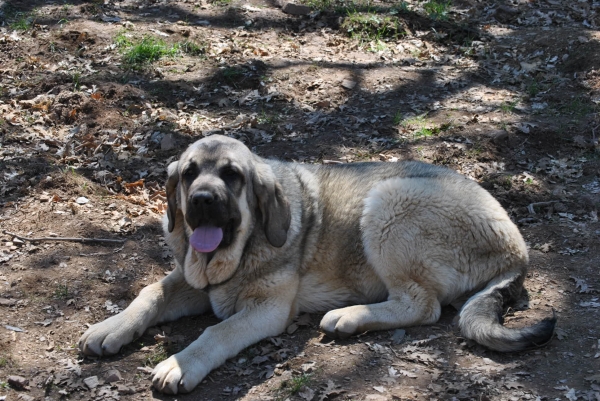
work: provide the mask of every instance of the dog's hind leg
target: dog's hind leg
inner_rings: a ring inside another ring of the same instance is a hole
[[[367,331],[380,330],[385,330],[422,324],[430,324],[435,322],[440,318],[441,306],[436,297],[416,282],[408,280],[403,283],[401,288],[391,290],[387,301],[374,304],[351,306],[330,311],[323,318],[320,325],[322,330],[330,336],[344,338]]]
[[[439,272],[447,273],[445,255],[436,253],[438,248],[435,238],[444,235],[443,230],[452,233],[440,212],[440,194],[432,189],[436,183],[430,180],[424,184],[422,179],[411,179],[397,178],[383,181],[372,189],[365,200],[365,205],[361,222],[362,238],[367,264],[361,268],[373,270],[389,290],[387,301],[374,304],[353,306],[331,311],[324,316],[321,323],[322,330],[331,335],[345,337],[356,333],[371,330],[382,330],[437,322],[441,312],[439,290],[435,285],[439,280],[452,281],[454,277],[440,277]]]

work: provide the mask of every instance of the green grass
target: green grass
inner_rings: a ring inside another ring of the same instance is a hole
[[[244,74],[244,73],[241,69],[234,67],[227,67],[220,71],[220,75],[222,76],[223,80],[230,84],[235,85],[235,84]]]
[[[54,293],[54,297],[60,299],[67,299],[70,295],[68,285],[64,284],[59,284],[55,290]]]
[[[312,8],[312,9],[322,11],[333,11],[339,13],[346,13],[359,10],[373,9],[372,5],[372,1],[368,0],[300,0],[301,3]],[[390,7],[382,7],[376,11],[380,13],[388,13],[394,15],[403,12],[409,11],[409,4],[405,1],[401,1],[397,2],[390,2]]]
[[[165,360],[169,357],[166,347],[162,344],[158,344],[152,351],[150,355],[147,357],[145,362],[146,366],[150,366],[153,367]]]
[[[573,116],[575,120],[578,120],[593,112],[594,112],[595,108],[593,104],[583,97],[578,96],[573,98],[568,102],[559,108],[560,112]]]
[[[123,31],[119,33],[118,33],[114,40],[115,45],[120,49],[128,48],[133,46],[133,40],[130,34],[129,34],[124,31]]]
[[[437,126],[427,119],[424,114],[406,119],[402,119],[402,116],[397,113],[393,120],[395,121],[400,120],[398,125],[408,130],[412,130],[413,139],[420,139],[440,134],[441,132],[449,130],[452,125],[450,121]]]
[[[396,39],[407,34],[404,25],[400,19],[394,15],[387,15],[378,13],[374,10],[365,12],[354,11],[350,11],[341,24],[340,29],[349,36],[362,42],[369,41],[383,41],[391,39]]]
[[[218,6],[228,6],[231,4],[232,0],[210,0],[211,3]]]
[[[9,362],[9,360],[8,358],[3,356],[4,357],[0,357],[0,368],[3,368],[7,366]]]
[[[519,102],[518,98],[515,100],[501,103],[500,108],[501,112],[506,114],[514,112],[515,108]]]
[[[263,110],[262,109],[260,115],[257,116],[257,122],[258,124],[267,125],[272,125],[277,123],[280,119],[280,117],[276,114],[269,114]]]
[[[331,0],[302,0],[301,3],[312,8],[316,10],[324,11],[327,10],[331,10],[333,7],[334,2]]]
[[[304,386],[308,386],[311,382],[311,374],[304,373],[297,376],[293,376],[291,379],[283,381],[280,387],[277,391],[277,400],[283,400],[287,399],[291,396],[297,394]]]
[[[115,43],[123,55],[123,64],[128,68],[136,70],[144,67],[155,61],[159,60],[163,57],[173,57],[177,55],[180,50],[178,44],[168,45],[163,40],[149,36],[145,36],[141,39],[136,39],[131,37],[126,33],[122,32],[115,37]]]
[[[526,91],[530,97],[534,97],[541,91],[541,87],[539,82],[535,80],[532,80],[526,84]]]
[[[196,56],[203,55],[205,54],[207,50],[207,46],[203,43],[199,44],[195,42],[191,41],[186,41],[179,44],[179,47],[183,52],[192,56]]]
[[[14,30],[18,30],[25,31],[31,26],[31,22],[29,22],[27,18],[22,17],[15,21],[10,24],[10,28]]]
[[[12,30],[25,31],[29,29],[33,24],[35,20],[34,12],[29,14],[20,12],[16,12],[11,16],[6,18],[9,22],[9,26]]]
[[[11,2],[5,2],[5,4],[0,7],[0,10],[3,22],[2,25],[7,26],[11,30],[21,31],[25,31],[31,28],[35,22],[38,10],[34,8],[27,12],[19,11],[19,9],[12,5],[11,6]]]
[[[399,111],[397,111],[394,116],[393,119],[393,125],[396,126],[400,124],[403,120],[403,116],[401,112]]]
[[[439,1],[433,0],[428,2],[423,5],[424,9],[428,16],[430,18],[434,20],[448,20],[448,12],[452,3],[448,0],[449,1]]]
[[[161,342],[156,344],[156,346],[150,348],[150,355],[145,359],[144,366],[154,367],[161,362],[165,360],[174,354],[180,352],[183,348],[182,344],[169,343],[165,343]],[[138,350],[144,347],[144,342],[139,341],[130,344],[134,349]]]
[[[81,75],[79,72],[75,72],[72,77],[73,78],[74,90],[74,91],[78,91],[81,85],[80,78],[81,80]]]
[[[340,31],[357,40],[363,45],[367,42],[376,42],[369,47],[374,51],[384,50],[386,46],[383,42],[396,39],[405,36],[407,32],[404,24],[398,15],[409,11],[409,5],[406,1],[392,2],[388,3],[384,6],[374,6],[372,1],[368,0],[301,0],[302,3],[316,10],[327,12],[334,12],[340,14],[343,18],[340,27]]]

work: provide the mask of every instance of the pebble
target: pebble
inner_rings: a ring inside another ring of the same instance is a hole
[[[121,384],[117,384],[117,391],[121,394],[133,394],[135,393],[135,389],[129,386],[128,386]]]
[[[107,371],[105,378],[105,382],[107,383],[111,383],[116,382],[122,380],[122,377],[119,371],[115,369],[112,369]]]
[[[17,301],[16,300],[11,298],[9,299],[4,298],[0,298],[0,306],[13,306],[15,305]]]
[[[85,197],[80,197],[76,199],[76,203],[81,205],[86,204],[89,202],[89,201],[90,200]]]
[[[352,89],[356,86],[356,82],[351,80],[345,79],[344,79],[341,84],[341,85],[343,88],[351,90]]]
[[[94,389],[95,388],[99,385],[99,381],[97,376],[92,376],[84,379],[83,380],[84,384],[90,389]]]
[[[27,385],[29,384],[29,380],[24,377],[20,376],[12,375],[14,376],[8,376],[7,381],[9,385],[13,388],[17,390],[23,390],[27,389]]]
[[[306,15],[310,14],[311,9],[309,7],[292,3],[287,3],[283,6],[282,11],[285,13],[293,15]]]

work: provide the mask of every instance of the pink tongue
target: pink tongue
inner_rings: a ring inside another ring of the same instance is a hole
[[[217,248],[221,241],[223,237],[223,233],[222,229],[218,227],[208,226],[202,226],[195,229],[189,240],[193,248],[198,252],[204,253],[208,253],[213,251]]]

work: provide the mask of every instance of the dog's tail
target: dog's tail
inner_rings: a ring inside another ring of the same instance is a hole
[[[491,349],[502,352],[513,352],[538,347],[550,341],[553,335],[556,322],[556,316],[545,319],[532,326],[521,328],[507,328],[502,325],[503,321],[502,313],[507,305],[517,300],[521,292],[524,279],[524,272],[509,272],[491,281],[482,291],[472,296],[465,304],[460,313],[459,325],[462,335],[479,343]]]

